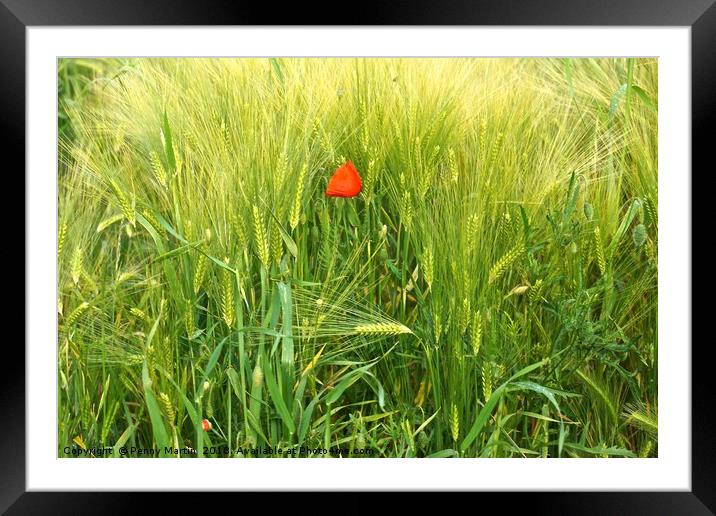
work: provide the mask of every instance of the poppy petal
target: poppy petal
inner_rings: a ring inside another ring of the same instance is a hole
[[[327,196],[336,197],[355,197],[360,193],[362,186],[362,181],[358,172],[352,162],[348,161],[337,169],[329,180],[327,188],[325,192]]]

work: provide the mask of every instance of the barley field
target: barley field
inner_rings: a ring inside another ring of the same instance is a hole
[[[58,457],[260,457],[657,457],[657,344],[657,61],[653,59],[302,58],[64,60],[58,61]]]

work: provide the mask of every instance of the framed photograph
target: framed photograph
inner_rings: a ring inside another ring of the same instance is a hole
[[[26,196],[26,349],[12,349],[2,405],[9,417],[1,445],[6,470],[0,507],[12,513],[132,509],[126,491],[530,491],[513,499],[527,508],[592,513],[714,513],[714,456],[705,352],[691,341],[691,170],[712,128],[716,9],[708,1],[652,5],[637,1],[603,6],[549,1],[527,6],[455,6],[437,13],[426,5],[358,14],[354,25],[317,24],[304,13],[282,12],[279,18],[248,5],[115,5],[79,1],[46,3],[3,0],[0,12],[4,72],[2,102],[9,150],[24,164]]]

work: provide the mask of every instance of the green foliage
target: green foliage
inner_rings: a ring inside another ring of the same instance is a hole
[[[657,455],[657,67],[655,59],[161,59],[60,61],[59,293],[59,446],[161,447],[163,456],[270,456],[262,447],[290,449],[328,448],[333,457],[628,457]],[[358,198],[328,198],[323,193],[334,169],[350,158],[365,182]]]

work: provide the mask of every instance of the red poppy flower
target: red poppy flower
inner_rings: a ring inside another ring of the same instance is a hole
[[[362,186],[362,181],[355,167],[350,160],[337,169],[329,180],[325,195],[332,197],[355,197],[360,193]]]
[[[205,432],[208,432],[210,429],[211,431],[212,426],[211,422],[206,419],[205,418],[202,422],[202,427]]]

